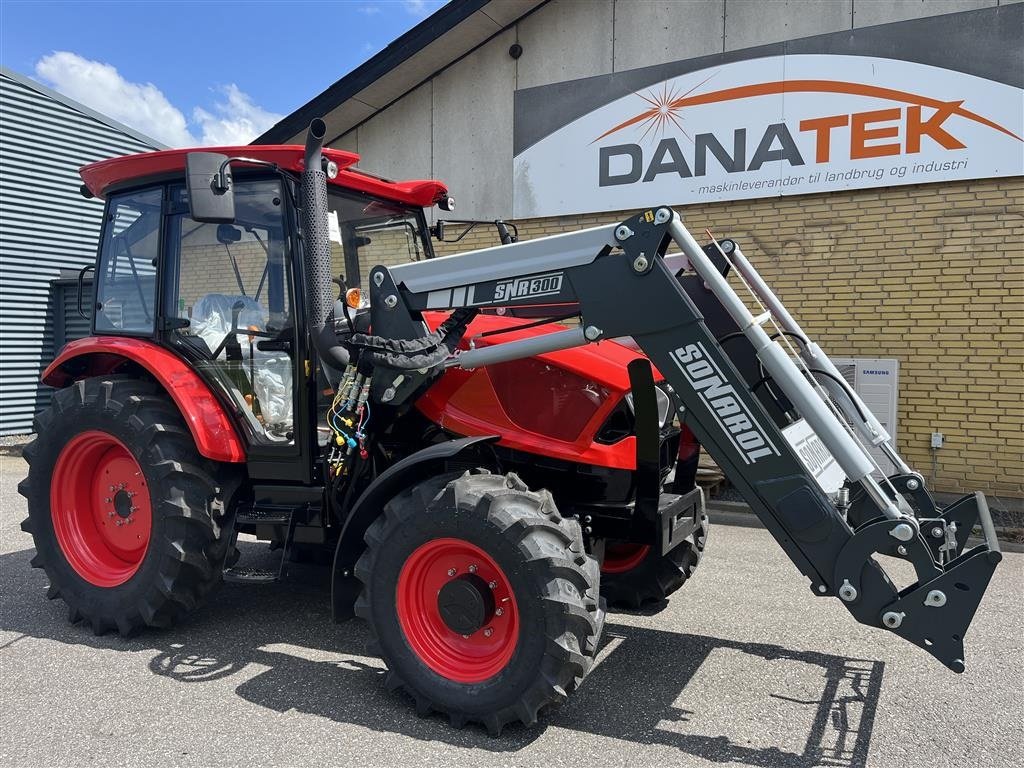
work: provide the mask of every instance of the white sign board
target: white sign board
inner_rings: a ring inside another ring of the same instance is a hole
[[[845,474],[825,445],[807,423],[802,419],[781,430],[785,438],[805,467],[825,493],[832,494],[841,487],[846,479]]]
[[[514,216],[520,218],[631,209],[662,204],[683,204],[1024,174],[1024,89],[955,70],[902,60],[859,55],[788,54],[724,63],[666,79],[605,103],[549,132],[519,150],[514,159]]]

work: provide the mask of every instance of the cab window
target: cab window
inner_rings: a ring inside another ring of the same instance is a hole
[[[96,280],[96,309],[93,326],[97,333],[119,333],[148,335],[154,332],[156,308],[156,267],[159,250],[159,236],[161,219],[162,187],[112,197],[108,204]]]
[[[392,266],[429,257],[426,234],[423,227],[421,209],[409,207],[389,201],[369,199],[331,189],[328,196],[329,226],[332,254],[332,272],[334,276],[344,275],[349,287],[361,286],[366,290],[369,270],[378,265]]]

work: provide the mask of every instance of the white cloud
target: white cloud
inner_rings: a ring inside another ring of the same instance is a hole
[[[88,59],[67,51],[59,51],[42,58],[36,65],[35,71],[38,76],[50,83],[60,92],[111,118],[121,122],[171,146],[185,146],[195,143],[182,112],[172,105],[160,90],[151,83],[140,84],[126,81],[112,65]]]
[[[369,4],[367,5],[362,5],[357,8],[359,12],[365,15],[374,15],[378,14],[382,12],[381,6],[374,4]]]
[[[126,80],[112,65],[87,59],[72,52],[59,51],[42,58],[35,67],[36,75],[64,94],[103,114],[173,147],[212,145],[246,144],[282,118],[254,104],[250,97],[233,84],[217,88],[224,98],[213,105],[212,112],[199,106],[192,110],[192,128],[181,109],[172,104],[153,83],[136,83]]]
[[[214,105],[215,115],[200,107],[193,109],[193,121],[201,128],[202,134],[201,143],[205,145],[236,145],[247,144],[282,119],[283,115],[268,112],[252,102],[250,97],[232,83],[219,89],[227,99]]]

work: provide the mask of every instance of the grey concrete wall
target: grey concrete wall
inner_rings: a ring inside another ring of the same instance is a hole
[[[428,82],[403,97],[387,110],[378,114],[357,128],[356,150],[372,162],[372,171],[390,178],[431,178],[433,103],[432,105],[433,83]]]
[[[508,217],[512,208],[512,162],[513,98],[516,63],[506,52],[516,39],[516,29],[508,29],[433,79],[433,177],[446,181],[458,204],[456,215],[483,218]]]
[[[616,72],[717,53],[723,50],[725,7],[723,0],[636,0],[629,4],[619,2],[616,8],[614,32],[614,66]]]
[[[841,31],[851,27],[854,0],[771,0],[728,0],[725,4],[725,29],[724,50],[729,51],[819,34]]]
[[[552,0],[334,142],[334,146],[360,153],[362,168],[394,178],[431,177],[446,181],[458,204],[456,215],[474,218],[490,218],[512,214],[512,111],[514,90],[803,37],[914,18],[977,9],[1021,0]],[[516,41],[524,48],[520,59],[512,60],[507,50]]]
[[[517,88],[525,88],[613,72],[613,14],[616,6],[614,0],[551,0],[549,4],[524,19],[517,25],[518,41],[525,51],[517,63]]]

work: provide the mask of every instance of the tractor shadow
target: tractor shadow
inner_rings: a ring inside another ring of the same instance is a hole
[[[44,600],[45,574],[29,567],[32,549],[0,556],[0,590],[3,594],[0,630],[69,644],[131,652],[154,652],[148,665],[152,673],[188,685],[235,685],[234,692],[247,701],[280,713],[294,711],[372,729],[460,747],[513,753],[526,748],[550,726],[672,749],[714,762],[776,767],[836,766],[858,768],[866,764],[884,670],[884,663],[691,634],[680,634],[621,624],[610,615],[595,670],[567,704],[542,716],[538,727],[509,726],[496,740],[474,725],[456,731],[441,715],[418,718],[405,694],[385,691],[382,662],[366,655],[367,631],[363,622],[332,623],[324,568],[291,565],[287,582],[268,586],[225,585],[208,603],[173,630],[147,632],[125,641],[114,635],[97,637],[84,625],[67,622],[63,602]],[[265,556],[262,548],[244,554],[249,562]]]

